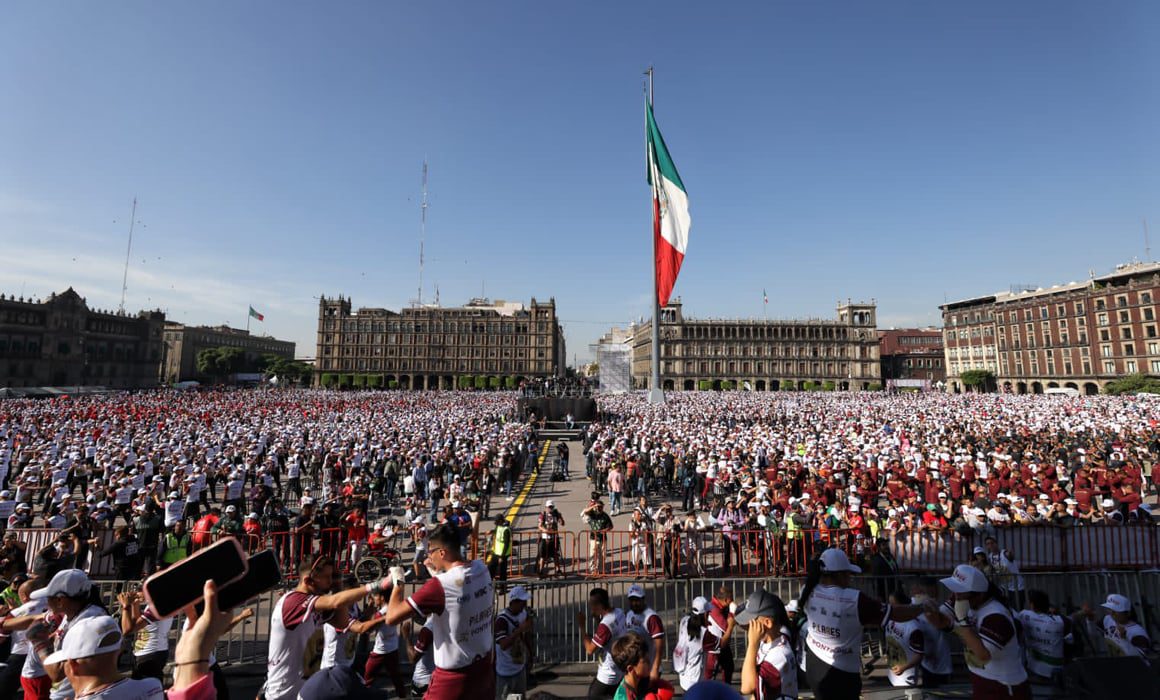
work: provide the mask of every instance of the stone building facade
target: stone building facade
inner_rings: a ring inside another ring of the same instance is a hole
[[[62,293],[52,295],[43,301],[0,296],[0,387],[47,387],[100,386],[122,389],[136,389],[157,387],[163,352],[162,331],[165,321],[164,313],[158,310],[140,312],[135,315],[90,309],[85,299],[70,287]]]
[[[350,298],[320,298],[319,308],[315,384],[447,390],[461,386],[461,377],[483,377],[490,382],[494,378],[503,386],[519,385],[523,380],[564,376],[566,363],[565,343],[554,298],[542,303],[533,298],[530,304],[477,299],[461,307],[422,306],[395,311],[379,308],[362,308],[352,311]]]
[[[295,343],[270,337],[251,335],[248,331],[224,326],[188,326],[178,323],[165,323],[164,335],[165,349],[165,359],[162,376],[163,382],[170,383],[190,380],[211,381],[211,377],[205,376],[197,370],[197,355],[203,350],[221,347],[235,347],[243,350],[247,362],[252,362],[263,355],[270,354],[294,360]]]
[[[1160,375],[1160,337],[1156,303],[1160,290],[1160,263],[1135,263],[1117,266],[1113,273],[1078,282],[1033,290],[997,293],[942,305],[948,389],[963,391],[962,373],[974,369],[990,370],[995,376],[997,390],[1014,393],[1041,393],[1050,388],[1072,388],[1087,394],[1097,394],[1111,380],[1132,373]]]
[[[865,390],[881,384],[875,303],[839,303],[835,319],[777,320],[743,319],[686,319],[678,299],[661,310],[660,375],[663,390],[691,390],[705,387],[749,389],[763,391],[833,384],[837,390]],[[651,367],[652,321],[648,320],[633,328],[633,382],[636,388],[648,388]]]
[[[911,329],[891,329],[878,331],[883,381],[888,388],[894,383],[900,386],[913,386],[920,381],[925,388],[938,388],[940,383],[945,384],[946,376],[942,330],[935,328]]]

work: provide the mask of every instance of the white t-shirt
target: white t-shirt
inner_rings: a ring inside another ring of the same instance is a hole
[[[527,661],[525,645],[524,640],[517,640],[505,651],[500,643],[518,628],[527,618],[527,610],[522,611],[519,615],[515,615],[505,608],[496,616],[494,629],[496,643],[495,650],[496,654],[495,661],[496,674],[500,676],[513,676],[523,671]]]
[[[21,673],[22,678],[36,678],[46,675],[45,671],[38,655],[32,652],[31,646],[28,642],[25,631],[18,631],[13,633],[11,654],[27,654]],[[10,616],[17,617],[31,615],[43,615],[47,610],[47,601],[43,600],[31,600],[11,611]]]
[[[918,655],[924,653],[925,647],[924,632],[916,621],[898,622],[888,620],[883,626],[886,641],[888,661],[888,679],[893,687],[912,687],[918,684],[918,665],[913,666],[900,674],[893,672],[893,666],[912,663]]]
[[[794,654],[787,630],[783,628],[782,633],[772,641],[764,640],[759,645],[756,657],[758,677],[753,700],[775,700],[779,698],[796,698],[798,694],[797,671]],[[779,686],[781,691],[775,695],[774,693]]]
[[[102,616],[107,614],[103,609],[94,605],[89,605],[73,618],[67,618],[63,621],[54,634],[54,651],[58,651],[71,625],[77,621],[89,618]],[[60,681],[53,685],[50,694],[50,700],[61,700],[74,698],[75,693],[67,676],[63,676]]]
[[[323,614],[315,611],[314,606],[319,596],[292,590],[281,597],[274,606],[271,618],[267,680],[264,687],[267,700],[291,700],[297,697],[305,681],[303,674],[306,663],[306,651],[312,635],[325,622]]]
[[[703,641],[706,631],[705,627],[701,627],[696,637],[690,636],[688,627],[690,616],[686,616],[679,622],[677,643],[673,650],[673,666],[678,675],[679,682],[683,690],[687,691],[695,684],[703,679],[704,671],[704,656]]]
[[[148,624],[137,632],[133,646],[133,654],[139,657],[161,652],[168,652],[169,646],[169,634],[174,621],[173,617],[157,620],[147,606],[141,610],[141,616],[148,621]]]
[[[399,644],[399,637],[397,627],[388,623],[384,623],[377,626],[372,653],[379,655],[385,655],[398,650]],[[387,612],[387,606],[382,606],[373,617],[377,619],[385,617]]]
[[[600,662],[596,677],[599,681],[607,685],[617,685],[623,676],[622,672],[613,661],[612,654],[613,643],[627,632],[627,627],[622,609],[614,609],[604,615],[598,623],[591,637],[592,641],[600,650]]]
[[[424,688],[430,685],[432,675],[435,669],[434,654],[433,619],[429,617],[418,633],[413,645],[416,652],[420,654],[419,658],[415,661],[412,677],[413,685],[417,688]]]
[[[1144,657],[1144,650],[1132,643],[1135,640],[1143,638],[1143,643],[1150,646],[1148,635],[1142,626],[1134,622],[1130,622],[1124,625],[1122,633],[1111,615],[1106,615],[1102,623],[1107,649],[1110,656],[1131,656]]]
[[[406,600],[419,615],[434,617],[433,632],[435,665],[440,670],[457,670],[485,658],[491,653],[493,645],[494,590],[488,569],[481,560],[473,560],[468,564],[455,566],[443,573],[437,574]]]
[[[864,626],[880,626],[889,618],[890,606],[878,602],[854,589],[822,584],[816,587],[806,601],[808,635],[806,644],[818,659],[839,670],[854,673],[861,673],[861,644]]]
[[[358,619],[359,611],[357,606],[352,606],[349,613],[347,626],[340,631],[328,622],[324,624],[324,648],[320,668],[324,669],[339,666],[348,668],[352,666],[357,647],[358,635],[350,633],[349,628],[351,622]]]
[[[944,675],[950,674],[953,668],[948,638],[948,634],[934,627],[923,615],[915,619],[923,633],[924,645],[923,658],[921,664],[922,668],[927,672]]]
[[[1031,610],[1021,610],[1014,615],[1021,623],[1024,642],[1026,646],[1026,654],[1027,670],[1041,677],[1050,678],[1058,671],[1062,670],[1064,663],[1064,639],[1067,626],[1062,616],[1035,612]]]
[[[149,678],[138,680],[130,678],[124,678],[93,693],[76,696],[77,700],[162,700],[166,697],[160,681],[155,678]]]

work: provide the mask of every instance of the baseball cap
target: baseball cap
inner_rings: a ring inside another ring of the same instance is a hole
[[[227,507],[225,512],[229,513],[236,512],[237,510],[236,506],[231,505]]]
[[[989,584],[985,575],[977,568],[968,564],[960,564],[955,568],[951,577],[944,578],[939,581],[949,590],[956,593],[981,592],[987,591]]]
[[[103,615],[79,620],[69,626],[59,650],[44,659],[44,664],[57,664],[67,660],[81,659],[121,650],[122,638],[120,626],[111,616]]]
[[[792,612],[797,612],[799,609],[799,603],[797,599],[792,599],[786,603],[785,606],[787,613]]]
[[[70,597],[77,597],[88,594],[91,588],[91,583],[87,575],[79,569],[67,569],[59,572],[53,577],[47,586],[32,592],[29,597],[35,600],[44,599],[55,596],[62,595]]]
[[[973,555],[984,554],[986,553],[984,548],[981,546],[975,546],[973,549],[972,553]]]
[[[251,512],[247,515],[247,519],[258,519],[259,515],[255,512]]]
[[[554,501],[550,499],[545,501],[544,506],[544,507],[549,508],[555,507],[554,506]]]
[[[852,564],[845,552],[839,549],[826,549],[820,557],[822,571],[829,573],[847,571],[858,573],[862,571],[860,567]]]
[[[698,614],[707,612],[709,610],[710,606],[708,599],[702,596],[697,596],[692,603],[692,611]]]
[[[774,618],[778,610],[784,610],[784,605],[778,597],[764,589],[758,589],[751,594],[742,605],[738,607],[735,617],[736,623],[740,625],[747,625],[756,618],[762,616]]]
[[[523,601],[530,601],[531,597],[526,588],[521,585],[515,585],[509,592],[508,596],[510,601],[522,600]]]
[[[335,666],[320,671],[312,675],[306,682],[297,696],[301,700],[365,700],[376,696],[364,684],[351,668],[343,666]]]
[[[627,598],[641,598],[645,597],[645,592],[643,588],[640,584],[632,584],[629,588],[627,592]]]
[[[1123,595],[1113,593],[1108,595],[1106,601],[1100,606],[1109,610],[1122,613],[1129,612],[1132,608],[1130,601]]]

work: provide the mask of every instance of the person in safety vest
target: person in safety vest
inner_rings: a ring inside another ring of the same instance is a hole
[[[185,529],[185,523],[182,519],[174,524],[173,531],[165,535],[162,539],[162,550],[159,557],[161,568],[165,568],[184,559],[189,556],[192,544],[191,538]]]
[[[509,523],[503,515],[498,515],[495,521],[496,526],[492,536],[489,566],[489,571],[493,579],[497,581],[507,581],[508,561],[512,546],[512,531]]]

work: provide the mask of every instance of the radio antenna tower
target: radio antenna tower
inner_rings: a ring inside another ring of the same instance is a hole
[[[127,288],[127,276],[130,259],[133,231],[135,220],[135,212],[137,204],[137,198],[134,196],[132,207],[125,264],[123,273],[122,292],[119,308],[119,312],[124,313],[125,299]]]
[[[422,187],[421,210],[420,249],[419,250],[419,281],[417,299],[417,306],[421,308],[423,304],[422,298],[423,284],[424,258],[425,231],[426,225],[426,214],[428,206],[428,194],[427,190],[428,170],[428,165],[425,158],[422,168]]]

